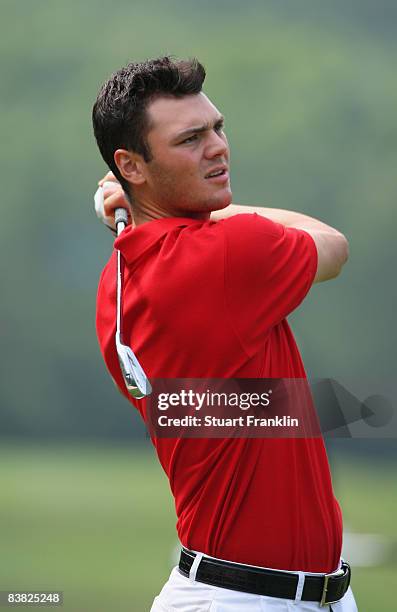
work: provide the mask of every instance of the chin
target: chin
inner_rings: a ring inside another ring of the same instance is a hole
[[[198,200],[195,202],[186,202],[180,207],[192,214],[198,214],[196,215],[208,214],[214,211],[221,210],[229,206],[232,202],[232,192],[228,189],[222,193],[209,196],[204,200]]]
[[[223,189],[216,193],[211,194],[206,201],[205,204],[206,209],[210,211],[221,210],[229,206],[232,202],[232,192],[230,188],[226,188],[228,189]]]
[[[232,193],[230,192],[225,196],[223,197],[218,199],[214,199],[213,206],[211,206],[211,210],[221,210],[229,206],[232,202]]]

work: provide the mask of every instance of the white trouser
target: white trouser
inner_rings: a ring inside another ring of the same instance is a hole
[[[319,603],[313,602],[300,601],[298,596],[296,601],[246,593],[209,585],[195,581],[193,577],[187,578],[180,573],[177,567],[175,567],[159,595],[155,598],[150,612],[293,612],[358,612],[352,591],[350,587],[342,600],[330,606],[320,607]]]

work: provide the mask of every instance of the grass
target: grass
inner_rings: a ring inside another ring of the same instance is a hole
[[[37,446],[3,443],[0,452],[1,503],[0,514],[1,533],[0,590],[17,589],[58,589],[64,591],[65,601],[63,609],[68,612],[143,612],[150,609],[151,602],[169,574],[172,551],[176,543],[174,510],[168,483],[151,450],[89,445]],[[362,462],[336,462],[334,466],[334,482],[337,495],[343,507],[345,519],[354,531],[381,533],[390,538],[396,538],[397,494],[394,473],[384,466],[377,468]],[[354,569],[353,586],[361,612],[389,612],[393,609],[392,588],[395,565],[391,564],[375,568]]]

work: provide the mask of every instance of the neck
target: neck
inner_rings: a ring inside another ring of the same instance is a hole
[[[135,199],[131,208],[132,224],[136,227],[143,224],[157,219],[173,217],[182,217],[200,220],[209,220],[211,212],[204,211],[206,212],[191,211],[174,207],[167,209],[154,202],[144,201]]]

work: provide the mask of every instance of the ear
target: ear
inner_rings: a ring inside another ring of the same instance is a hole
[[[124,149],[117,149],[114,154],[114,161],[124,179],[129,183],[133,185],[141,185],[145,182],[144,165],[144,161],[141,155]]]

